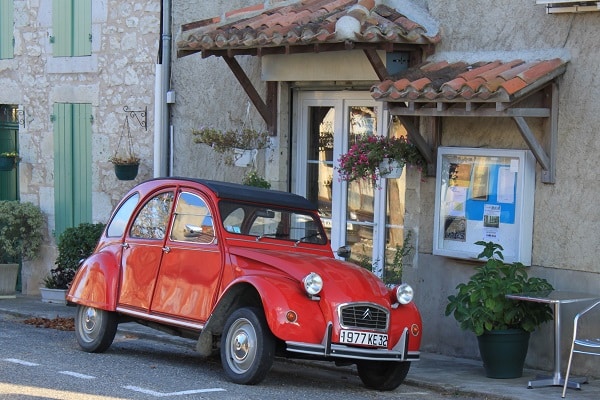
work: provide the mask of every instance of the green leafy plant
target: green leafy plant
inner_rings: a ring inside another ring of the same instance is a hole
[[[269,147],[269,133],[248,128],[244,128],[236,130],[230,130],[224,131],[213,128],[204,127],[200,129],[192,131],[195,143],[205,144],[212,147],[216,152],[226,155],[225,162],[230,165],[234,163],[235,159],[235,149],[248,150],[261,149]]]
[[[386,269],[384,273],[384,282],[387,284],[394,284],[402,282],[403,270],[403,264],[404,258],[410,255],[414,249],[410,241],[412,236],[410,231],[407,231],[403,241],[403,245],[396,245],[395,251],[392,260],[392,262],[386,265]]]
[[[16,201],[0,201],[0,263],[19,263],[22,259],[29,260],[36,258],[43,242],[44,216],[40,208],[30,203],[23,203]]]
[[[83,223],[75,227],[67,228],[59,237],[57,241],[58,255],[57,259],[55,263],[56,267],[50,271],[50,275],[44,279],[44,286],[51,289],[67,289],[72,281],[77,270],[81,260],[86,258],[92,254],[104,229],[105,225],[101,223],[92,224],[90,223]]]
[[[402,245],[397,245],[391,263],[386,264],[386,269],[383,274],[383,282],[387,285],[392,285],[402,283],[403,265],[404,256],[405,257],[411,254],[414,249],[414,247],[410,244],[411,234],[409,230],[405,237]],[[367,254],[367,253],[363,244],[363,253],[358,259],[353,261],[355,264],[372,272],[374,271],[379,261],[379,259],[372,260]]]
[[[404,137],[394,137],[358,135],[348,151],[340,156],[338,160],[339,165],[336,169],[339,171],[341,179],[349,182],[361,179],[369,180],[375,183],[383,173],[390,171],[380,171],[380,164],[387,158],[398,162],[401,167],[407,164],[422,167],[425,163],[424,159],[418,149]]]
[[[109,162],[113,163],[115,165],[136,165],[140,163],[140,158],[135,156],[119,157],[121,156],[112,156],[109,158]]]
[[[14,151],[12,152],[6,152],[0,153],[0,157],[14,158],[17,160],[15,161],[20,161],[21,159],[18,152],[14,152]]]
[[[458,293],[448,297],[448,302],[445,312],[446,317],[452,314],[459,323],[462,329],[473,331],[477,336],[481,335],[486,331],[512,329],[521,329],[531,332],[541,324],[552,319],[553,315],[551,308],[546,304],[512,300],[505,297],[506,294],[528,292],[553,291],[552,285],[544,279],[528,276],[525,266],[520,261],[509,264],[504,262],[504,258],[502,253],[503,247],[493,242],[478,241],[474,244],[485,246],[478,258],[488,260],[483,264],[477,267],[475,273],[467,283],[462,283],[457,286]]]
[[[245,185],[250,186],[268,189],[272,188],[270,182],[265,179],[261,176],[260,176],[256,170],[253,169],[245,175],[242,183]]]

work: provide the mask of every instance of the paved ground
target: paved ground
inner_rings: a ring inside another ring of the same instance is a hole
[[[422,352],[420,361],[414,362],[406,379],[406,383],[453,394],[473,397],[477,399],[500,400],[534,400],[561,399],[562,387],[546,387],[531,389],[527,389],[527,382],[544,373],[532,370],[525,370],[522,378],[514,379],[492,379],[485,377],[481,361],[455,358]],[[61,305],[43,303],[39,296],[23,296],[19,295],[15,298],[0,298],[0,312],[25,317],[39,317],[51,319],[59,317],[73,317],[75,313],[75,308]],[[584,385],[582,390],[568,389],[566,398],[573,400],[595,400],[600,399],[600,380],[591,380],[588,384]],[[137,334],[164,340],[179,340],[179,339],[134,323],[129,323],[118,326],[121,331],[132,331]],[[325,368],[331,367],[332,363],[316,363]]]

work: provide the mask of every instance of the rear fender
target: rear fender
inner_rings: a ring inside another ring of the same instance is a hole
[[[67,301],[74,303],[110,311],[115,311],[118,286],[119,269],[117,261],[112,253],[104,252],[94,253],[81,264],[67,293]]]

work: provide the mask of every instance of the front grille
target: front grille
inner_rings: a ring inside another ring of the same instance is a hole
[[[378,305],[369,303],[351,304],[341,305],[339,308],[340,323],[343,328],[351,329],[354,328],[387,331],[388,325],[388,310]]]

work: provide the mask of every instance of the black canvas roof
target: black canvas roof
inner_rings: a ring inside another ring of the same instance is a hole
[[[201,179],[187,178],[180,178],[176,177],[175,179],[184,180],[199,183],[207,187],[214,192],[216,196],[222,199],[240,200],[250,202],[263,203],[309,210],[317,210],[317,206],[302,196],[287,192],[260,188],[234,183]]]

